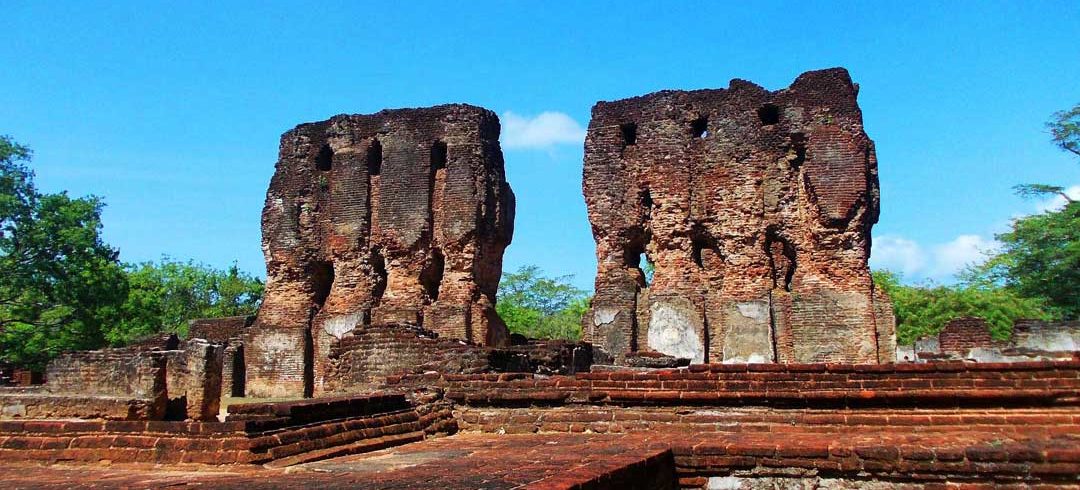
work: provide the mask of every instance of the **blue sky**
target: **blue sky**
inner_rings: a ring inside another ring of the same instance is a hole
[[[294,2],[28,2],[4,0],[0,20],[0,132],[34,148],[39,187],[105,197],[105,235],[127,261],[153,260],[164,254],[223,267],[235,261],[247,271],[264,275],[259,239],[259,216],[281,133],[302,122],[321,120],[338,113],[368,113],[388,108],[467,102],[490,108],[503,116],[503,143],[509,178],[518,198],[517,233],[504,261],[507,269],[533,263],[552,274],[575,274],[575,284],[590,289],[596,261],[580,188],[582,138],[592,104],[666,89],[723,88],[731,78],[746,78],[775,91],[806,70],[844,65],[860,85],[866,130],[877,143],[882,189],[882,215],[876,228],[872,265],[904,271],[908,280],[949,281],[956,269],[987,247],[1012,217],[1037,211],[1048,203],[1023,201],[1010,193],[1012,185],[1031,181],[1080,186],[1080,165],[1050,144],[1043,124],[1051,113],[1080,102],[1080,1],[1012,2],[700,2],[649,6],[644,2]]]

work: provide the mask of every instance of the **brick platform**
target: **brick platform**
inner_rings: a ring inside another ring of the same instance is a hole
[[[782,439],[763,433],[640,434],[636,435],[562,434],[515,435],[465,434],[375,452],[303,465],[286,473],[271,468],[247,467],[225,471],[179,466],[167,471],[140,465],[114,465],[110,467],[37,467],[7,462],[0,464],[0,481],[16,486],[75,487],[90,481],[108,486],[153,487],[181,484],[211,486],[215,488],[294,488],[298,487],[388,489],[556,489],[575,488],[626,489],[703,488],[713,479],[768,478],[803,484],[824,480],[845,481],[850,487],[869,482],[911,488],[1076,487],[1080,461],[1075,437],[1038,435],[1008,436],[982,431],[944,432],[917,434],[847,431],[825,434],[790,431]]]
[[[232,464],[239,463],[269,463],[285,465],[382,448],[422,440],[429,435],[457,431],[449,407],[435,397],[417,396],[410,400],[400,394],[386,394],[333,399],[324,399],[231,406],[227,422],[117,421],[107,420],[55,420],[0,421],[0,461],[57,461]]]
[[[672,370],[591,372],[564,377],[521,374],[427,374],[389,378],[390,391],[360,396],[230,406],[227,422],[25,421],[0,423],[0,480],[14,486],[70,486],[83,483],[108,486],[157,487],[178,483],[203,484],[217,488],[533,488],[756,488],[760,487],[905,488],[1080,488],[1080,361],[998,364],[939,363],[902,365],[710,365]],[[185,463],[261,463],[226,466],[193,465]],[[108,461],[108,468],[70,463]],[[155,468],[139,462],[167,463]]]
[[[1080,405],[1080,362],[1075,361],[978,364],[962,363],[866,365],[797,364],[715,365],[694,365],[687,369],[647,371],[614,371],[583,373],[573,376],[540,377],[526,374],[448,375],[431,374],[388,378],[390,385],[436,384],[445,388],[447,398],[468,406],[558,405],[566,404],[655,405],[823,407],[922,406],[988,406]]]

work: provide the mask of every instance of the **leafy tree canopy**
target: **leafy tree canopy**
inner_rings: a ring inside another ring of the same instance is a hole
[[[188,319],[249,314],[255,312],[264,288],[261,281],[234,268],[222,271],[201,264],[170,261],[123,266],[116,250],[106,244],[101,238],[103,201],[96,197],[73,198],[62,192],[53,194],[40,192],[34,185],[34,175],[27,165],[31,157],[30,150],[0,135],[0,361],[39,368],[61,351],[91,349],[123,344],[154,333],[169,331],[185,334]]]
[[[504,273],[500,284],[496,309],[512,333],[517,333],[530,338],[545,338],[578,340],[581,336],[581,319],[588,307],[589,301],[585,292],[569,283],[572,276],[546,277],[537,266],[523,266],[515,272]]]
[[[992,284],[1003,285],[1017,296],[1042,300],[1053,315],[1066,319],[1080,319],[1080,203],[1065,193],[1063,186],[1042,184],[1028,184],[1015,187],[1017,192],[1024,197],[1055,195],[1064,199],[1065,206],[1038,214],[1014,219],[1010,231],[995,236],[1003,247],[984,264],[968,271],[965,278],[970,284]],[[1080,156],[1080,104],[1069,110],[1055,113],[1047,124],[1054,144],[1063,150]]]
[[[1011,292],[1021,297],[1037,299],[1045,303],[1048,309],[1054,316],[1070,320],[1080,318],[1080,202],[1068,202],[1063,208],[1013,220],[1010,231],[996,236],[1002,246],[1001,250],[982,265],[968,271],[965,278],[969,283],[979,285],[1002,285]]]
[[[30,160],[31,151],[6,137],[0,137],[0,360],[29,365],[40,365],[61,350],[94,348],[103,344],[105,327],[114,322],[127,292],[126,283],[117,252],[100,239],[102,201],[96,197],[72,198],[63,192],[52,194],[39,192],[33,183],[34,173],[24,164]]]
[[[1047,126],[1051,133],[1052,141],[1063,150],[1074,154],[1080,157],[1080,104],[1076,104],[1073,108],[1055,113],[1047,124]]]
[[[193,262],[179,262],[166,258],[157,263],[149,262],[125,266],[130,290],[122,308],[121,320],[105,334],[111,344],[120,345],[148,335],[160,332],[174,332],[183,336],[187,334],[188,321],[197,318],[209,318],[255,314],[265,286],[261,280],[242,272],[234,265],[226,270],[220,270],[206,265]]]

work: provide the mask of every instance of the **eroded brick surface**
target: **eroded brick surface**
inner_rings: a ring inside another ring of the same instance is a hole
[[[907,362],[941,361],[945,360],[973,362],[1027,362],[1049,360],[1063,360],[1080,359],[1080,322],[1046,322],[1035,320],[1018,320],[1014,325],[1010,339],[999,341],[992,339],[989,325],[984,319],[977,317],[961,317],[949,321],[938,334],[918,338],[912,346],[902,346],[897,348],[897,358]]]
[[[469,406],[556,405],[565,404],[608,404],[616,406],[658,405],[826,407],[858,408],[880,406],[925,407],[952,406],[966,407],[979,406],[1021,407],[1035,405],[1076,405],[1080,391],[1080,361],[1015,363],[946,363],[871,365],[814,364],[698,365],[676,370],[591,372],[568,376],[541,377],[523,373],[465,375],[432,373],[388,378],[390,385],[438,385],[445,388],[447,398]]]
[[[326,392],[347,393],[363,392],[382,386],[388,376],[418,374],[429,372],[467,374],[505,371],[547,374],[567,374],[588,370],[591,360],[591,347],[587,344],[563,341],[532,341],[519,345],[492,347],[439,337],[435,332],[406,325],[378,325],[353,331],[331,344],[327,374],[324,388]]]
[[[263,245],[268,271],[266,293],[256,321],[244,343],[249,393],[254,396],[280,396],[322,392],[331,342],[368,323],[412,323],[437,332],[444,337],[495,345],[504,344],[509,334],[493,309],[503,253],[512,236],[514,197],[504,177],[497,116],[488,110],[466,105],[447,105],[423,109],[389,110],[370,115],[340,115],[326,121],[301,125],[282,135],[280,155],[263,210]]]
[[[109,467],[36,467],[8,462],[0,463],[0,481],[17,486],[29,484],[54,487],[88,485],[155,487],[181,483],[219,488],[295,488],[299,487],[389,489],[568,489],[573,488],[628,489],[701,488],[712,478],[742,473],[760,479],[822,475],[852,483],[852,489],[868,484],[905,485],[911,488],[980,488],[976,485],[1027,487],[1077,487],[1080,453],[1075,448],[1075,439],[1034,431],[1025,435],[1003,434],[984,427],[965,430],[920,432],[873,430],[857,427],[825,432],[789,430],[781,434],[753,431],[678,433],[658,431],[648,434],[532,434],[524,435],[464,434],[370,453],[305,464],[286,473],[279,470],[254,467],[224,471],[193,467],[151,468],[127,465]]]
[[[873,143],[865,133],[856,99],[858,88],[843,68],[804,73],[787,89],[773,92],[739,79],[723,90],[667,91],[595,105],[586,140],[583,188],[597,246],[598,269],[592,308],[584,321],[585,338],[615,361],[634,351],[655,351],[699,362],[892,362],[895,345],[894,323],[883,292],[875,290],[869,271],[870,228],[878,219],[878,176]],[[652,283],[645,284],[641,256],[656,266]]]

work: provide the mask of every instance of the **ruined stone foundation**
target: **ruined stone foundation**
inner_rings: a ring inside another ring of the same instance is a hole
[[[894,321],[888,299],[874,286],[868,266],[871,228],[878,218],[879,193],[874,144],[865,134],[857,101],[858,88],[844,69],[831,69],[804,73],[787,89],[771,92],[747,81],[733,80],[728,89],[662,92],[594,105],[585,146],[583,189],[597,247],[598,269],[592,306],[584,321],[585,338],[596,346],[598,355],[622,363],[630,353],[660,353],[701,362],[833,362],[864,363],[893,362],[895,345]],[[655,267],[652,282],[647,284],[643,270],[647,261]]]
[[[506,343],[509,332],[493,310],[503,254],[512,237],[514,197],[505,179],[499,139],[499,120],[491,111],[467,105],[446,105],[423,109],[386,110],[373,115],[340,115],[323,122],[303,124],[282,135],[279,160],[268,191],[262,219],[263,247],[267,265],[267,289],[257,319],[244,338],[248,396],[294,396],[321,393],[331,344],[347,333],[370,324],[403,323],[420,326],[447,338],[497,346]]]

